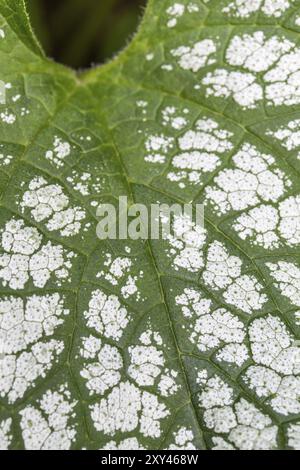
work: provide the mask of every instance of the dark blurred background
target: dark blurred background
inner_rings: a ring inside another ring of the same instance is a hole
[[[137,29],[146,0],[26,0],[34,29],[47,55],[59,62],[75,68],[86,68],[93,64],[103,63],[124,47]]]

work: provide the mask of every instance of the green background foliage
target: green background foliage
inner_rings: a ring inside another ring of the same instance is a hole
[[[88,67],[93,63],[102,63],[109,59],[126,45],[136,30],[145,5],[145,0],[28,0],[27,4],[33,26],[48,56],[58,61],[75,68]]]

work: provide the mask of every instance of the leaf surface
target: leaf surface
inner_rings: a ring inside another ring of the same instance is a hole
[[[23,0],[0,0],[0,53],[2,92],[6,104],[0,104],[0,448],[19,449],[299,449],[300,425],[299,330],[300,315],[300,196],[299,192],[300,152],[300,53],[298,35],[300,28],[300,2],[296,0],[277,1],[207,0],[149,0],[141,26],[131,45],[109,64],[78,74],[45,58],[31,28]],[[205,203],[205,229],[190,225],[184,232],[189,244],[173,238],[162,241],[100,241],[96,235],[98,204],[117,203],[119,196],[127,196],[129,203]]]

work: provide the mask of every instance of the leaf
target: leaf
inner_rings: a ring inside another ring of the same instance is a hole
[[[0,307],[0,447],[14,449],[177,449],[299,449],[300,410],[299,345],[300,288],[299,95],[300,52],[297,41],[300,28],[300,1],[178,0],[150,0],[140,30],[128,48],[109,64],[78,74],[45,58],[31,29],[22,0],[0,0],[0,46],[1,78],[5,84],[6,104],[1,104],[0,120],[1,242],[0,267],[1,296]],[[130,203],[205,203],[205,230],[190,224],[185,233],[191,244],[172,238],[162,241],[99,241],[96,236],[96,209],[101,202],[117,203],[118,196],[127,196]]]

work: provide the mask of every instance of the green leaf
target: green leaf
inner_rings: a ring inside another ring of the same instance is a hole
[[[150,0],[137,36],[119,56],[107,65],[78,74],[45,58],[32,31],[22,0],[0,0],[0,54],[2,89],[0,115],[0,290],[0,447],[12,449],[170,449],[299,449],[300,413],[299,343],[300,311],[300,196],[299,192],[300,120],[300,51],[297,38],[300,30],[300,1],[179,0]],[[184,233],[190,244],[176,238],[160,241],[100,241],[96,235],[96,209],[101,202],[117,204],[119,196],[127,196],[129,203],[205,203],[205,229],[190,224]]]

